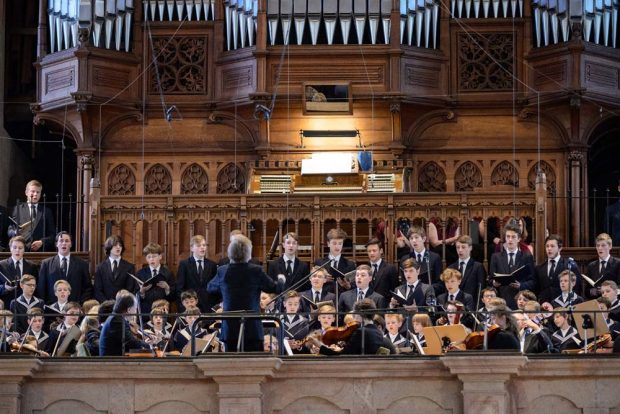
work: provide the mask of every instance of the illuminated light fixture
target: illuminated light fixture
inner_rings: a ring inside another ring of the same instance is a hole
[[[359,130],[300,130],[299,132],[301,144],[301,148],[304,148],[304,138],[353,138],[358,137],[358,147],[362,149],[361,136]]]
[[[346,152],[327,152],[325,153],[316,153],[312,155],[312,158],[302,160],[301,169],[301,175],[318,174],[343,174],[358,173],[358,166],[354,154]]]

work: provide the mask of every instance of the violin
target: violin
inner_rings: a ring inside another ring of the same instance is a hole
[[[597,338],[597,339],[593,341],[588,344],[587,348],[583,349],[579,352],[580,354],[587,353],[594,353],[592,352],[601,353],[612,353],[613,343],[612,338],[610,333],[605,333]]]
[[[327,328],[322,337],[322,342],[327,346],[335,344],[345,341],[350,338],[353,333],[361,326],[360,322],[356,321],[352,321],[341,327],[333,327]]]
[[[44,356],[49,357],[49,354],[46,352],[38,349],[37,344],[37,339],[33,336],[27,336],[24,342],[20,344],[19,342],[15,342],[11,343],[10,347],[12,352],[26,353],[39,356]]]
[[[470,350],[482,349],[484,344],[484,330],[479,332],[473,332],[469,333],[463,342],[465,346],[465,349]],[[487,340],[490,341],[502,330],[499,326],[494,324],[490,326],[487,330]]]

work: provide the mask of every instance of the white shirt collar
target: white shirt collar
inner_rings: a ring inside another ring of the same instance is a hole
[[[377,265],[377,269],[381,266],[382,260],[382,258],[380,258],[375,262],[371,262],[371,268],[373,265]]]
[[[284,254],[283,257],[284,262],[287,263],[288,260],[290,260],[292,261],[291,265],[293,266],[295,262],[295,255],[291,256],[289,256],[286,254]]]
[[[599,258],[599,263],[603,261],[607,262],[605,263],[608,264],[611,257],[611,255],[609,255],[605,258]]]
[[[452,293],[447,292],[447,297],[449,300],[450,295],[453,295],[455,301],[456,299],[456,298],[460,291],[460,289],[456,289],[458,290],[456,292],[451,294]]]
[[[341,257],[341,255],[337,256],[332,256],[334,255],[329,254],[329,256],[328,256],[330,260],[331,261],[335,260],[339,262]]]
[[[68,256],[63,256],[60,254],[58,254],[59,259],[62,264],[62,262],[63,258],[65,258],[68,260],[66,261],[70,261],[70,254],[66,255]]]

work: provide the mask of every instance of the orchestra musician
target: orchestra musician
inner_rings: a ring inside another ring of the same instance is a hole
[[[516,351],[520,351],[519,332],[519,326],[510,309],[505,305],[497,305],[492,308],[491,313],[491,323],[498,326],[494,329],[495,335],[490,334],[493,328],[489,329],[488,349],[511,349]]]
[[[120,356],[132,349],[150,349],[150,343],[160,342],[157,338],[148,337],[143,341],[138,339],[132,332],[130,325],[130,320],[134,320],[138,308],[138,304],[135,296],[128,292],[120,291],[116,298],[112,313],[105,321],[102,326],[99,344],[99,356]]]

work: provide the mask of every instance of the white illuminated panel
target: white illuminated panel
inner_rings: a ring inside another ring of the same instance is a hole
[[[311,174],[346,174],[354,172],[357,172],[357,163],[353,154],[349,153],[342,153],[325,153],[313,154],[312,158],[302,160],[301,171],[302,175]]]

